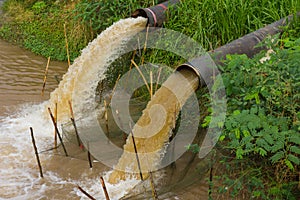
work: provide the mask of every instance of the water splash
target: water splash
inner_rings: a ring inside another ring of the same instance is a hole
[[[85,188],[90,188],[94,193],[96,197],[103,198],[100,186],[96,189],[90,184],[97,180],[93,178],[90,178],[88,169],[81,174],[80,179],[75,179],[64,177],[52,171],[50,164],[53,156],[46,154],[42,156],[41,161],[49,170],[45,172],[45,180],[38,177],[35,158],[31,142],[29,127],[33,127],[39,151],[51,148],[53,144],[53,127],[46,108],[50,106],[53,110],[55,103],[58,103],[58,120],[63,124],[68,118],[69,108],[68,101],[72,100],[76,115],[87,109],[94,108],[95,90],[99,81],[104,78],[104,73],[109,65],[122,51],[122,46],[134,35],[138,32],[144,29],[147,22],[145,18],[131,18],[121,20],[117,22],[103,32],[83,50],[81,56],[74,61],[60,83],[57,89],[51,93],[50,100],[37,105],[25,105],[14,114],[0,119],[0,128],[1,132],[0,137],[1,150],[0,177],[0,198],[13,199],[40,199],[47,198],[50,194],[53,198],[60,199],[64,199],[67,195],[71,198],[80,196],[84,199],[83,194],[78,194],[78,191],[74,189],[78,183]],[[118,199],[126,190],[128,183],[120,183],[119,192],[114,189],[116,197],[112,196],[112,199]],[[73,164],[78,164],[79,161],[69,160]],[[53,191],[61,190],[64,187],[64,192],[58,193]]]
[[[82,52],[81,56],[77,58],[69,68],[68,72],[65,74],[57,89],[50,94],[50,103],[52,108],[54,108],[55,103],[58,102],[58,120],[62,121],[66,120],[69,112],[69,108],[68,101],[73,101],[74,109],[77,114],[83,113],[87,110],[91,109],[95,107],[95,91],[99,82],[105,78],[104,74],[110,63],[120,55],[126,42],[139,32],[146,28],[145,27],[148,19],[139,17],[140,18],[131,18],[123,19],[115,23],[103,32],[86,47]]]
[[[188,99],[198,87],[199,81],[198,76],[193,72],[189,70],[182,70],[179,72],[175,72],[166,80],[148,103],[146,108],[141,116],[133,128],[131,133],[128,137],[125,145],[124,146],[124,151],[113,171],[110,175],[108,181],[113,184],[117,183],[121,180],[126,180],[129,172],[135,179],[144,179],[148,178],[150,172],[156,171],[162,167],[160,167],[161,161],[166,152],[165,151],[166,145],[169,141],[172,131],[175,127],[177,117],[181,109]],[[132,138],[132,134],[134,134],[136,148],[138,153],[139,161],[137,159]]]

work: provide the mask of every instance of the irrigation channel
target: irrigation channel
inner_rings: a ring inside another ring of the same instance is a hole
[[[112,91],[111,110],[106,109],[108,101],[105,106],[100,106],[96,92],[100,82],[105,79],[105,74],[111,63],[121,55],[135,48],[130,42],[134,40],[140,45],[142,40],[133,39],[137,34],[142,32],[146,39],[148,35],[144,32],[148,21],[145,17],[121,19],[104,31],[86,47],[72,65],[68,66],[64,63],[54,62],[34,55],[0,40],[0,73],[0,131],[1,158],[0,169],[0,198],[13,199],[88,199],[85,191],[97,199],[119,199],[147,199],[159,197],[161,199],[196,199],[208,197],[208,187],[204,180],[212,160],[198,158],[195,153],[188,152],[180,153],[188,143],[184,142],[194,124],[198,130],[199,122],[189,121],[198,118],[199,110],[192,108],[197,114],[181,112],[180,118],[191,116],[185,125],[187,132],[179,137],[173,145],[166,145],[170,142],[179,112],[199,86],[207,85],[209,90],[211,86],[207,79],[216,79],[215,70],[203,67],[211,64],[203,54],[183,65],[160,83],[161,87],[153,94],[152,80],[148,91],[153,95],[147,105],[133,103],[132,109],[125,103],[118,104],[122,99],[121,91]],[[267,27],[245,36],[227,45],[216,50],[214,55],[217,60],[230,53],[245,53],[250,56],[255,53],[254,46],[269,34],[279,33],[278,26],[285,24],[287,20],[283,19]],[[119,120],[117,113],[127,107],[137,122]],[[202,139],[206,147],[214,146],[215,135],[206,134],[213,139],[191,137],[199,143]],[[178,45],[186,45],[194,52],[187,40],[179,40],[178,34],[175,38]],[[41,96],[46,64],[48,69],[47,74],[46,90]],[[37,153],[33,151],[31,134],[35,136]],[[38,154],[41,165],[39,173],[35,158]],[[208,153],[209,149],[201,151],[204,158]],[[173,155],[165,156],[166,152],[172,151],[174,147]],[[151,12],[155,23],[158,22],[154,12]],[[110,116],[116,119],[115,124],[109,120]],[[159,9],[164,12],[165,6],[159,5]],[[120,82],[126,87],[132,84],[123,83],[121,78]],[[116,123],[121,130],[115,132]],[[241,49],[245,42],[250,45]],[[186,48],[182,48],[185,54],[189,53]],[[105,183],[107,191],[102,189]]]
[[[86,118],[86,112],[96,107],[95,96],[95,91],[100,80],[104,79],[107,68],[123,46],[133,35],[145,29],[147,19],[139,17],[121,20],[110,27],[101,34],[84,49],[81,56],[69,67],[64,63],[50,61],[45,91],[43,97],[41,93],[47,60],[0,40],[0,70],[1,74],[0,83],[0,140],[1,150],[0,155],[1,159],[0,168],[0,199],[87,199],[86,195],[78,189],[78,185],[97,199],[106,199],[99,177],[104,177],[105,184],[111,199],[120,199],[127,195],[126,199],[138,199],[151,198],[151,186],[156,185],[160,198],[181,199],[197,199],[201,196],[207,197],[207,186],[204,180],[205,173],[194,172],[186,182],[176,186],[169,180],[168,185],[163,186],[161,177],[167,177],[176,180],[187,173],[186,163],[190,163],[189,167],[197,168],[201,171],[206,172],[205,167],[191,165],[191,161],[198,159],[191,153],[181,160],[182,164],[178,163],[177,168],[169,168],[153,173],[152,184],[145,180],[145,184],[141,184],[140,176],[127,176],[122,172],[117,171],[137,162],[130,157],[120,162],[118,170],[114,171],[91,157],[93,168],[89,166],[86,149],[80,147],[67,136],[62,135],[65,142],[65,146],[68,151],[67,157],[62,149],[62,144],[58,141],[58,148],[54,150],[54,127],[48,112],[49,108],[56,117],[60,134],[62,125],[70,123],[70,101],[74,106],[73,110],[76,119]],[[162,146],[169,136],[170,128],[174,123],[174,113],[178,112],[181,106],[198,85],[198,77],[191,72],[183,70],[182,75],[175,74],[148,106],[149,112],[156,111],[149,107],[153,104],[163,102],[166,109],[172,117],[167,120],[163,138],[155,138],[161,141],[149,151],[155,151],[163,148]],[[40,177],[30,136],[30,126],[33,130],[44,177]],[[169,104],[165,98],[172,96],[170,87],[177,91],[181,99],[174,98]],[[185,80],[188,76],[192,85],[186,84],[185,90],[179,90],[178,82]],[[149,175],[149,171],[144,162],[144,158],[141,158],[144,178]],[[145,124],[139,123],[140,126],[148,125],[146,116],[140,118]],[[157,151],[151,162],[157,162],[156,158],[161,152]],[[82,126],[79,122],[79,131],[83,130]],[[137,145],[141,145],[141,141],[137,140]],[[196,187],[190,185],[197,182]],[[189,193],[185,190],[189,186]]]

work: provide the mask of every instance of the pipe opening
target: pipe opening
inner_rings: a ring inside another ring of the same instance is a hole
[[[140,16],[146,18],[148,18],[146,11],[145,11],[142,9],[138,9],[136,10],[132,13],[131,17],[136,18]]]
[[[205,83],[202,79],[201,74],[199,72],[192,64],[189,63],[185,63],[181,65],[176,68],[176,71],[187,70],[191,71],[196,74],[199,80],[199,84],[197,89],[204,86],[205,84]]]

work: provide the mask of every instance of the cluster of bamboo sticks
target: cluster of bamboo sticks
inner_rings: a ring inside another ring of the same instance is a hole
[[[52,121],[54,128],[54,148],[57,148],[57,135],[59,139],[64,151],[66,157],[69,157],[61,135],[57,126],[57,103],[55,103],[55,108],[54,115],[48,106],[48,111]],[[135,51],[131,60],[131,64],[130,69],[131,70],[133,64],[140,74],[145,84],[150,95],[150,99],[152,99],[153,93],[153,74],[150,70],[150,87],[147,82],[145,77],[137,64],[135,63],[134,58],[136,51]],[[74,128],[78,145],[80,147],[82,147],[82,144],[80,140],[72,106],[71,101],[68,101],[70,110],[70,115],[71,115],[70,119]],[[30,128],[31,136],[34,149],[39,169],[40,173],[40,177],[43,178],[43,173],[38,151],[36,145],[32,126]],[[137,149],[136,147],[134,135],[130,123],[130,128],[131,132],[130,132],[133,143],[139,170],[140,174],[141,181],[144,181]],[[150,182],[152,193],[153,198],[156,200],[158,199],[158,197],[155,186],[152,171],[149,171]],[[50,57],[49,56],[45,72],[41,96],[45,95],[44,94],[47,78],[50,61]],[[106,131],[109,138],[108,114],[107,110],[109,105],[107,103],[105,99],[104,101],[105,112],[104,114],[106,125]],[[68,60],[68,66],[70,66],[70,58],[68,46],[68,42],[66,30],[66,25],[64,25],[64,32],[65,36],[66,48]],[[103,177],[100,177],[101,184],[105,195],[106,200],[110,200],[108,193]],[[78,184],[77,187],[78,189],[89,198],[93,200],[95,199],[82,188]],[[89,150],[89,144],[87,144],[88,159],[90,168],[92,168],[91,154]],[[114,93],[118,82],[122,74],[119,74],[114,87],[110,96],[110,101]],[[161,68],[160,68],[154,91],[157,91],[161,72]],[[145,53],[147,46],[147,38],[143,50]],[[124,134],[124,140],[128,139],[127,138],[126,134]],[[144,57],[142,57],[142,63],[144,63]],[[147,32],[146,38],[148,34],[148,27]],[[118,111],[116,111],[118,117]]]
[[[57,114],[54,116],[50,108],[48,108],[48,111],[50,115],[51,119],[55,129],[55,138],[54,136],[55,142],[54,141],[55,148],[57,148],[57,143],[56,139],[58,135],[58,137],[62,146],[66,157],[68,157],[68,154],[66,148],[64,144],[60,133],[57,126]],[[42,166],[40,160],[39,155],[34,136],[33,129],[34,128],[30,127],[30,131],[33,145],[40,174],[41,179],[42,178],[44,177],[43,174]],[[71,120],[75,130],[76,134],[77,141],[79,146],[81,147],[81,145],[82,145],[78,134],[76,125],[73,111],[71,102],[69,101],[70,110],[71,116]],[[100,178],[100,179],[104,192],[106,199],[106,200],[110,200],[108,193],[103,177]],[[84,194],[91,199],[96,199],[93,197],[84,190],[78,185],[78,189]],[[88,156],[89,164],[90,168],[92,168],[91,154],[90,155],[89,147],[87,147]],[[57,110],[57,109],[58,108],[54,109]],[[57,111],[55,112],[56,114],[57,112]]]

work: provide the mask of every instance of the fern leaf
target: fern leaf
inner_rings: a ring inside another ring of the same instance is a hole
[[[278,152],[271,157],[270,159],[272,163],[274,163],[278,161],[284,157],[284,152],[282,151],[280,151]]]
[[[291,146],[290,149],[291,152],[295,153],[300,155],[300,148],[296,146]]]
[[[292,154],[288,154],[287,158],[290,162],[291,161],[297,165],[299,165],[300,163],[300,159],[294,155]]]

